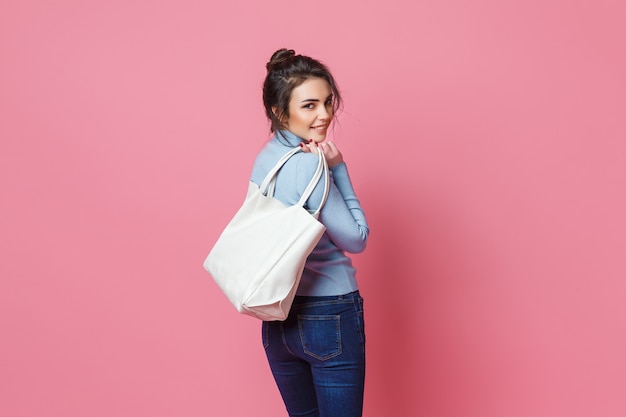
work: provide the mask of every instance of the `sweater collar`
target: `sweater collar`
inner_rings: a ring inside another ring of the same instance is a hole
[[[288,130],[278,130],[275,134],[273,140],[278,142],[284,145],[287,144],[294,147],[299,145],[304,140],[299,137]]]

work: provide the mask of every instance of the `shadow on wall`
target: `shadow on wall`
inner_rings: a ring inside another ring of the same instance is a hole
[[[419,330],[415,323],[416,307],[421,294],[416,294],[417,287],[413,285],[417,279],[415,233],[417,233],[415,207],[407,206],[400,193],[381,184],[375,187],[372,183],[363,194],[363,201],[371,200],[373,204],[368,205],[366,212],[371,231],[370,240],[360,272],[359,280],[365,297],[368,352],[368,362],[365,410],[371,415],[391,415],[396,416],[409,415],[415,408],[419,394],[416,389],[416,377],[419,360]]]
[[[431,201],[420,190],[390,186],[391,180],[384,183],[371,184],[361,193],[371,231],[369,246],[359,261],[359,280],[365,300],[368,353],[365,416],[392,415],[396,417],[414,417],[451,408],[446,404],[453,401],[451,389],[459,363],[465,360],[459,352],[453,323],[455,312],[448,309],[462,286],[463,277],[458,275],[461,254],[450,227],[446,227],[447,215],[441,215],[437,202]]]

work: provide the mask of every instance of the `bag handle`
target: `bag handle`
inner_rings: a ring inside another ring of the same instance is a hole
[[[318,149],[318,164],[311,180],[305,189],[300,199],[297,204],[303,207],[320,180],[324,175],[324,193],[319,207],[315,210],[308,210],[313,216],[317,217],[325,203],[329,194],[330,186],[329,170],[326,159],[322,151]],[[295,154],[303,150],[298,146],[285,154],[268,173],[261,184],[260,189],[263,194],[269,197],[273,197],[275,188],[276,177],[278,172],[287,161]]]
[[[279,171],[289,158],[297,153],[302,150],[299,146],[294,148],[281,157],[276,164],[267,174],[260,186],[261,193],[269,197],[273,197],[273,187],[270,188],[272,182],[275,181],[275,177]]]
[[[321,149],[318,149],[318,157],[319,155],[318,165],[312,179],[303,193],[298,203],[299,205],[303,206],[306,202],[323,176],[324,180],[324,191],[321,203],[317,209],[313,211],[309,210],[311,214],[317,218],[327,199],[330,189],[330,181],[329,170],[325,156]]]

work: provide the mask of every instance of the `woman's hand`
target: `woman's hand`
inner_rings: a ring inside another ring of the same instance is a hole
[[[302,142],[301,146],[304,152],[313,152],[317,154],[318,150],[321,150],[324,154],[326,158],[329,168],[335,166],[343,162],[343,158],[342,154],[332,140],[319,143],[311,142],[307,144]]]

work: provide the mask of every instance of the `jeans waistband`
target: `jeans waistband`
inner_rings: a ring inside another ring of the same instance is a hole
[[[300,304],[316,302],[333,301],[349,300],[361,297],[360,296],[359,289],[355,291],[342,295],[324,296],[300,296],[296,295],[294,299],[293,304]]]

